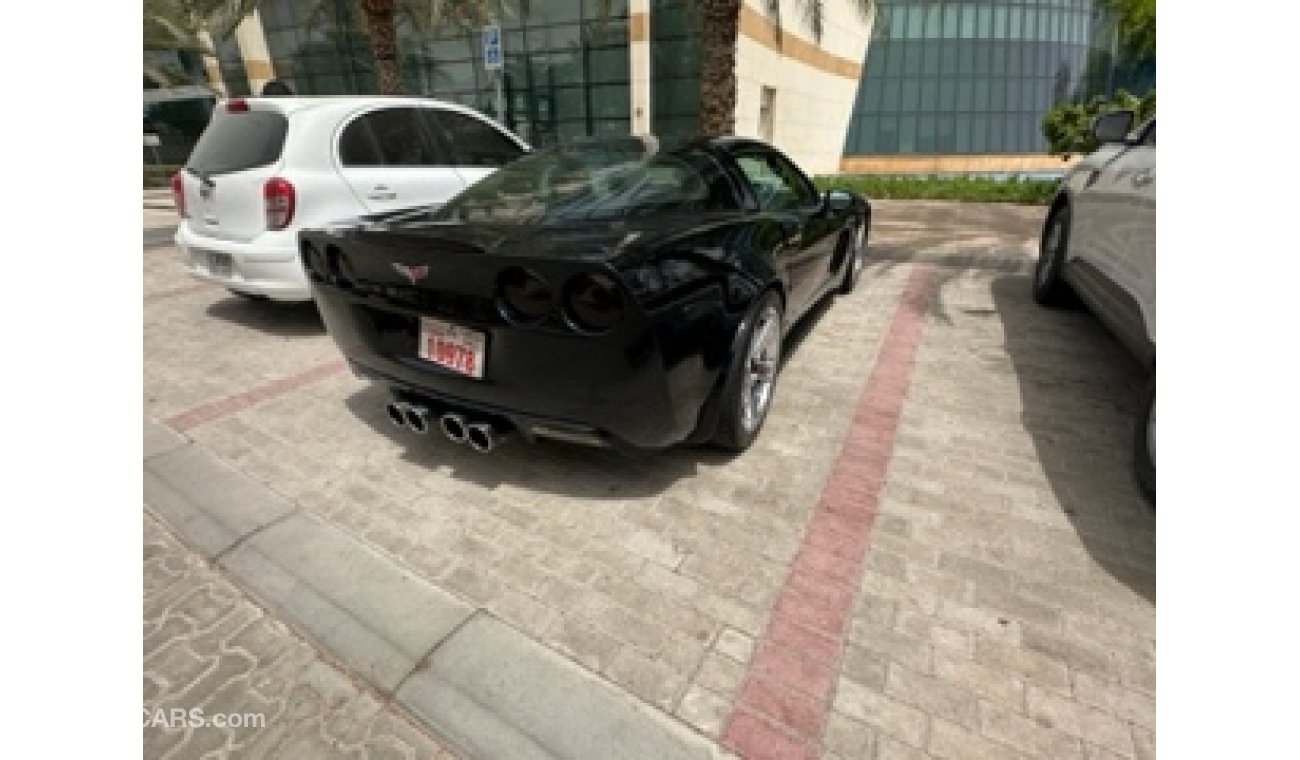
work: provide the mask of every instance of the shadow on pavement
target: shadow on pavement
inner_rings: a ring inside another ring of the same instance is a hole
[[[1089,312],[1081,310],[1052,310],[1037,305],[1031,298],[1031,278],[1027,275],[1003,275],[992,283],[993,299],[1004,326],[1007,354],[1019,382],[1024,427],[1030,434],[1049,483],[1091,557],[1115,578],[1154,604],[1155,600],[1156,515],[1153,509],[1140,495],[1132,474],[1133,426],[1145,381],[1144,370]]]
[[[706,445],[680,446],[661,451],[636,454],[546,440],[531,443],[515,434],[489,455],[480,454],[468,446],[450,443],[437,428],[422,437],[391,424],[383,408],[389,397],[387,389],[373,384],[344,401],[353,414],[378,432],[404,448],[403,459],[431,469],[448,468],[453,477],[490,489],[503,483],[544,493],[578,498],[611,499],[640,497],[661,493],[677,481],[697,475],[700,468],[725,466],[736,455]],[[836,299],[827,296],[793,326],[784,343],[783,363],[789,359]]]
[[[324,325],[314,302],[294,303],[284,303],[266,300],[253,300],[234,295],[230,295],[208,306],[207,312],[210,316],[243,326],[286,338],[319,336],[325,333]]]

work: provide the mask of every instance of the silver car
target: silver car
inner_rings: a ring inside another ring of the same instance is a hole
[[[1101,147],[1074,166],[1064,178],[1046,219],[1033,286],[1034,299],[1045,306],[1062,306],[1081,300],[1131,351],[1149,371],[1149,380],[1135,429],[1134,466],[1139,487],[1155,503],[1156,296],[1156,125],[1154,116],[1135,129],[1132,111],[1117,111],[1100,115],[1093,124],[1094,136]]]

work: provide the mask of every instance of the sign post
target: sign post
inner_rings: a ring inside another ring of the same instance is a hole
[[[495,109],[497,121],[504,126],[506,120],[503,87],[503,47],[500,26],[493,24],[484,27],[482,31],[483,57],[485,70],[494,72],[495,90]]]

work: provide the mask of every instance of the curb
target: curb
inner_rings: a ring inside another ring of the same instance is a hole
[[[341,530],[304,512],[298,505],[257,482],[170,429],[147,419],[144,423],[144,502],[166,525],[210,561],[220,566],[257,600],[448,742],[465,758],[581,759],[614,756],[628,760],[717,759],[726,756],[719,746],[690,727],[480,609],[431,584]]]

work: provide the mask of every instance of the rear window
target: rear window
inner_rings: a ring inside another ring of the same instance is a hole
[[[473,185],[441,208],[437,218],[449,221],[560,224],[588,221],[622,219],[652,215],[736,210],[739,204],[723,171],[709,154],[689,146],[663,150],[654,138],[629,137],[591,140],[557,147],[524,156]]]
[[[281,154],[288,125],[287,119],[280,113],[265,111],[253,111],[233,113],[218,109],[191,154],[186,166],[208,176],[246,170],[275,163]]]

